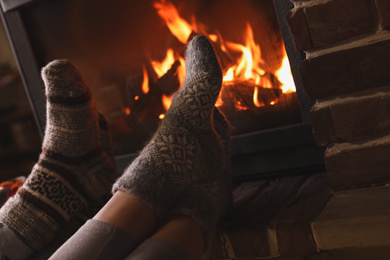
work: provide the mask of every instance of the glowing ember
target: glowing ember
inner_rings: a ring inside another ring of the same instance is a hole
[[[162,95],[162,102],[165,110],[167,111],[169,108],[171,104],[172,100],[172,96],[170,96]]]
[[[257,85],[254,89],[253,98],[253,102],[256,107],[261,107],[266,105],[261,101],[260,101],[258,97],[258,93],[259,91]]]
[[[124,111],[126,115],[130,115],[131,113],[131,111],[129,107],[125,107],[127,108],[124,108]]]
[[[143,77],[142,90],[144,94],[147,94],[149,91],[149,80],[147,72],[145,66],[143,66]]]

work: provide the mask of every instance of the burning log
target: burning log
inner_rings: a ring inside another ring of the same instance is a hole
[[[273,101],[274,101],[282,94],[282,90],[278,88],[267,88],[257,85],[252,81],[234,81],[227,83],[225,83],[222,89],[221,96],[224,106],[230,107],[232,109],[246,110],[247,109],[255,109],[259,107],[271,105]]]
[[[160,115],[166,113],[162,101],[163,95],[170,96],[180,88],[180,82],[178,76],[178,69],[181,64],[178,60],[172,64],[170,69],[160,78],[153,82],[149,81],[149,89],[146,94],[142,89],[143,79],[140,75],[136,76],[130,76],[126,83],[127,103],[131,112],[126,119],[127,124],[131,127],[143,122],[152,121],[159,117]],[[147,75],[150,75],[149,70]]]
[[[178,67],[182,65],[181,64],[180,61],[176,60],[172,65],[170,69],[160,78],[156,82],[153,87],[154,88],[158,89],[163,94],[169,96],[176,92],[180,87],[180,82],[178,77],[177,74]]]

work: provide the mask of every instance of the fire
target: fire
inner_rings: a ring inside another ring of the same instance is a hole
[[[261,58],[261,53],[260,46],[255,43],[253,35],[253,31],[249,23],[247,23],[246,32],[246,36],[245,45],[230,42],[226,41],[223,49],[227,49],[231,51],[241,53],[241,57],[237,61],[237,65],[234,65],[228,69],[224,76],[224,82],[238,80],[236,79],[247,80],[255,80],[255,84],[259,85],[261,77],[266,72],[259,65],[265,62]]]
[[[191,26],[185,20],[181,18],[175,6],[170,2],[163,0],[159,2],[154,2],[154,6],[160,16],[166,23],[172,34],[181,42],[185,44],[190,36],[192,31]]]
[[[156,61],[151,61],[151,63],[158,77],[160,78],[170,69],[172,65],[175,61],[174,54],[174,50],[172,49],[168,49],[167,52],[166,56],[164,60],[160,62]]]
[[[285,52],[284,51],[284,56],[281,68],[275,73],[277,76],[280,82],[283,84],[282,89],[283,93],[287,93],[296,92],[296,90],[295,86],[290,67],[290,65],[289,61]]]
[[[169,108],[171,104],[172,100],[172,96],[170,96],[162,95],[162,102],[165,110],[167,111]]]
[[[149,91],[149,80],[146,68],[145,67],[144,65],[143,67],[143,77],[142,90],[144,94],[147,94]],[[135,98],[136,101],[139,98]]]
[[[253,98],[253,102],[256,107],[260,107],[265,106],[264,102],[260,101],[258,97],[258,93],[259,91],[257,85],[254,89]]]
[[[264,60],[261,55],[261,48],[255,41],[253,30],[249,22],[246,25],[244,36],[244,44],[224,40],[218,32],[214,34],[210,34],[204,31],[205,26],[199,24],[193,16],[191,24],[180,16],[179,12],[173,4],[166,0],[161,0],[153,4],[158,14],[163,20],[170,31],[181,43],[186,44],[192,34],[201,34],[205,35],[213,42],[218,45],[219,49],[229,57],[237,57],[234,65],[224,68],[223,85],[233,85],[237,82],[249,82],[253,88],[253,106],[260,107],[267,105],[274,105],[278,103],[278,96],[271,101],[267,101],[266,104],[261,100],[259,92],[265,89],[271,89],[280,88],[282,93],[288,93],[295,92],[295,86],[293,81],[287,56],[285,52],[281,66],[277,71],[267,71]],[[181,86],[185,78],[185,61],[181,54],[181,50],[175,50],[170,47],[167,51],[166,56],[162,61],[150,60],[152,66],[158,78],[164,76],[172,67],[175,62],[179,61],[180,65],[175,72]],[[149,80],[145,66],[143,70],[144,79],[142,89],[145,94],[149,92]],[[162,102],[165,110],[168,110],[172,100],[172,96],[162,95]],[[240,101],[236,101],[235,107],[240,110],[245,110],[249,108]],[[216,104],[217,106],[221,106],[225,104],[220,95]],[[160,119],[164,118],[164,114],[160,114]],[[274,77],[276,77],[279,82],[275,83]]]

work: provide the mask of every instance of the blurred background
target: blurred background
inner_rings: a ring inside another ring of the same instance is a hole
[[[32,167],[37,160],[40,152],[41,142],[41,138],[25,91],[23,83],[20,77],[18,69],[2,22],[0,19],[0,182],[15,177],[28,175]]]

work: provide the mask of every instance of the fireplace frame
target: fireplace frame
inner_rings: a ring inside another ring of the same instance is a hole
[[[323,159],[324,149],[316,145],[309,120],[309,111],[315,101],[309,98],[302,85],[298,65],[304,58],[304,52],[295,51],[285,18],[287,13],[294,5],[288,0],[273,0],[280,28],[290,62],[291,68],[296,86],[299,106],[302,118],[301,123],[244,134],[232,136],[232,155],[233,177],[236,182],[264,178],[274,178],[288,175],[317,173],[324,171],[324,163]],[[43,91],[43,85],[40,75],[40,69],[24,23],[19,9],[25,4],[32,1],[21,1],[21,6],[15,5],[9,10],[4,11],[4,5],[2,5],[1,14],[21,75],[40,133],[43,135],[46,121],[46,101]],[[117,167],[120,172],[138,155],[133,153],[116,156]],[[2,4],[7,0],[0,0]]]

